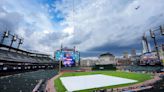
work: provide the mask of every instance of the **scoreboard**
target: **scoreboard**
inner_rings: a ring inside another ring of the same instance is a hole
[[[78,51],[68,50],[70,51],[66,50],[57,50],[55,53],[55,57],[56,61],[62,61],[62,64],[66,67],[76,66],[75,65],[78,61],[79,63],[80,58],[80,55]]]

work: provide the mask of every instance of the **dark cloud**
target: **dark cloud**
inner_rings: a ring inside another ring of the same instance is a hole
[[[119,56],[123,54],[123,52],[128,52],[130,53],[132,49],[136,49],[137,53],[141,53],[142,51],[142,47],[141,38],[138,38],[136,42],[135,40],[135,44],[124,46],[120,46],[116,44],[111,44],[107,43],[100,46],[89,49],[88,48],[88,52],[82,52],[85,53],[81,55],[83,55],[86,56],[84,54],[94,56],[95,55],[97,56],[101,54],[102,53],[109,52],[117,56]],[[156,40],[158,45],[164,44],[164,36],[161,35],[159,29],[158,32],[154,32],[156,33]],[[148,42],[150,43],[152,51],[153,49],[154,51],[154,40],[149,36],[151,35],[147,35]]]
[[[102,53],[100,52],[88,51],[84,52],[86,51],[82,51],[81,53],[80,51],[80,56],[83,57],[97,57]]]
[[[1,6],[0,8],[1,9],[0,14],[0,26],[1,30],[6,30],[7,28],[7,30],[16,32],[17,28],[18,30],[19,25],[23,19],[23,18],[19,13],[15,12],[7,13],[9,12],[5,11]],[[1,10],[3,9],[3,11]]]
[[[139,54],[142,48],[141,40],[140,42],[139,40],[137,44],[136,44],[125,46],[121,46],[109,44],[105,44],[101,46],[93,48],[92,47],[89,51],[93,52],[96,51],[94,52],[99,51],[101,52],[99,54],[107,52],[109,52],[117,56],[122,55],[123,52],[129,52],[130,54],[131,49],[136,49]]]

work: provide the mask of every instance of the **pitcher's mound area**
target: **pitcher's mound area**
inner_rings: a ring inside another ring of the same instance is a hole
[[[110,86],[122,84],[133,83],[138,81],[134,80],[119,77],[109,76],[101,74],[98,74],[94,75],[89,75],[79,76],[65,77],[61,77],[60,79],[67,90],[68,91],[75,91],[89,89],[93,88],[97,88],[101,87]]]

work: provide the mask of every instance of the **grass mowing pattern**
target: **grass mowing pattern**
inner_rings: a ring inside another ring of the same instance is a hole
[[[71,72],[65,73],[60,77],[75,76],[89,75],[98,74],[102,74],[112,76],[120,77],[130,79],[137,80],[139,81],[135,83],[123,84],[113,86],[109,86],[105,87],[97,88],[90,89],[78,91],[79,92],[88,92],[92,91],[91,92],[96,89],[109,88],[113,88],[127,86],[133,84],[139,83],[142,82],[146,80],[148,80],[152,78],[150,74],[133,73],[129,72],[115,71],[94,71],[92,72]],[[61,81],[58,77],[55,81],[54,79],[55,85],[55,89],[56,87],[57,92],[65,92],[66,90]]]

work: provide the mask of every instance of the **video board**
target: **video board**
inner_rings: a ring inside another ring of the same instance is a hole
[[[68,67],[75,66],[76,62],[78,62],[80,58],[79,53],[80,52],[75,51],[77,52],[71,51],[66,51],[62,50],[64,51],[57,50],[55,53],[55,57],[56,61],[62,61],[62,64],[66,67]]]

